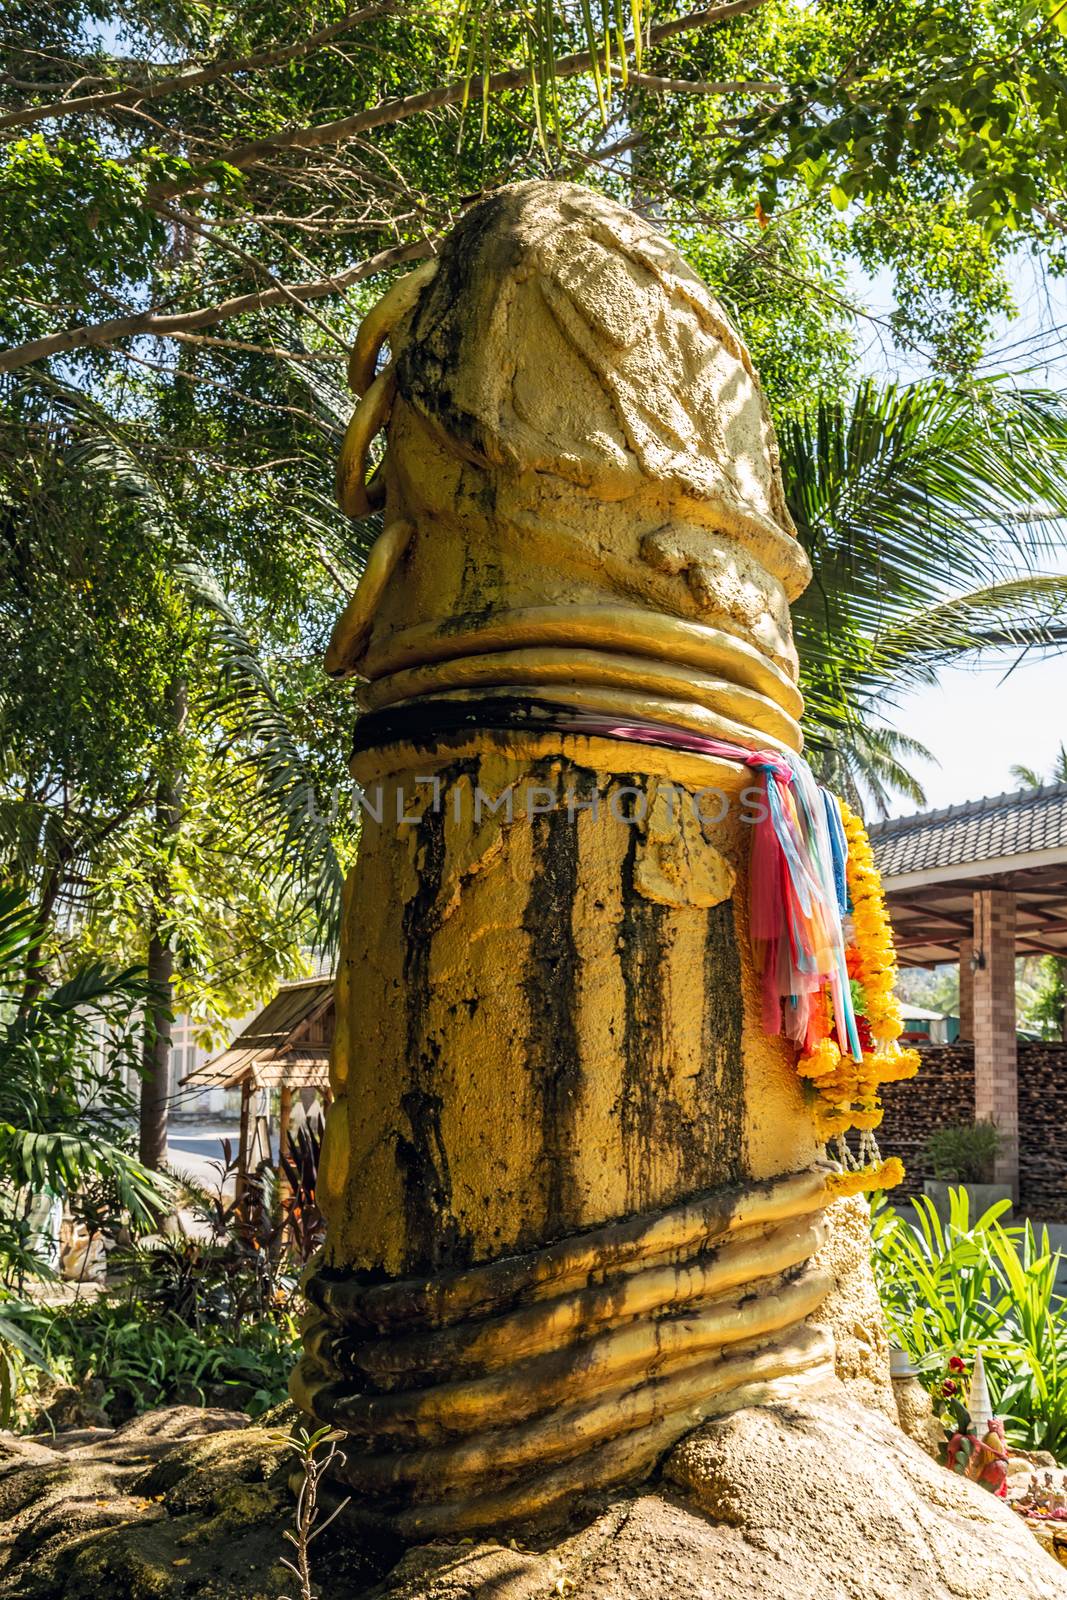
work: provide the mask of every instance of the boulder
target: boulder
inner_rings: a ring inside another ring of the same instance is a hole
[[[486,1542],[465,1550],[442,1544],[408,1552],[376,1595],[379,1600],[538,1600],[558,1593],[579,1600],[923,1600],[1063,1600],[1067,1595],[1067,1574],[1047,1555],[1019,1517],[987,1492],[947,1472],[901,1433],[880,1409],[862,1407],[840,1387],[808,1398],[740,1410],[702,1426],[669,1454],[656,1489],[608,1503],[577,1532],[529,1547]]]
[[[387,1574],[355,1515],[341,1515],[314,1548],[314,1591],[325,1600],[491,1600],[915,1600],[1067,1600],[1067,1574],[1015,1513],[984,1490],[946,1471],[907,1438],[879,1407],[863,1406],[839,1383],[801,1395],[739,1410],[701,1426],[665,1457],[658,1481],[636,1492],[575,1499],[564,1528],[506,1530],[496,1539],[443,1541],[407,1550]],[[297,1579],[281,1565],[294,1508],[286,1483],[292,1460],[275,1431],[208,1416],[199,1434],[195,1416],[159,1413],[111,1436],[14,1467],[0,1481],[0,1600],[276,1600],[298,1593]]]
[[[293,1508],[286,1481],[288,1466],[284,1444],[272,1430],[253,1427],[242,1413],[177,1406],[140,1416],[118,1430],[81,1430],[72,1436],[30,1440],[21,1458],[0,1479],[0,1595],[9,1600],[97,1600],[113,1594],[127,1600],[167,1600],[196,1595],[201,1600],[272,1600],[294,1589],[294,1581],[281,1565],[284,1529],[292,1524]]]

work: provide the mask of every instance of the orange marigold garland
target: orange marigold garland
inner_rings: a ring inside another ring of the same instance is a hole
[[[896,966],[892,932],[872,848],[862,822],[843,801],[838,802],[848,847],[846,877],[850,906],[850,925],[846,925],[847,963],[862,1060],[841,1049],[829,991],[825,990],[814,1013],[814,1042],[796,1064],[798,1073],[811,1084],[815,1097],[815,1127],[821,1139],[832,1143],[843,1170],[827,1179],[827,1187],[835,1194],[849,1194],[896,1185],[905,1175],[899,1159],[882,1160],[873,1134],[884,1114],[877,1092],[881,1084],[914,1076],[919,1067],[919,1054],[898,1044],[904,1021],[895,994]],[[854,1155],[844,1136],[854,1128],[861,1135]]]

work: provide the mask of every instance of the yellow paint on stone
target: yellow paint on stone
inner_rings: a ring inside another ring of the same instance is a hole
[[[817,1150],[800,1090],[781,1042],[764,1037],[744,920],[748,833],[738,816],[747,770],[711,758],[533,730],[452,736],[439,745],[395,742],[358,758],[354,771],[383,820],[367,815],[345,926],[345,1011],[333,1071],[341,1097],[329,1115],[324,1189],[331,1263],[394,1273],[497,1254],[740,1178],[797,1169]],[[708,290],[655,232],[611,202],[571,186],[527,184],[493,197],[458,230],[453,251],[389,298],[361,335],[355,366],[368,393],[378,346],[391,346],[384,471],[386,528],[404,530],[375,561],[334,637],[330,670],[368,672],[363,704],[383,715],[446,700],[508,711],[536,699],[603,715],[653,718],[754,746],[799,745],[796,663],[787,607],[809,572],[786,509],[773,433],[748,354]],[[723,822],[701,822],[690,796],[718,784],[732,797]],[[560,790],[559,810],[526,814],[526,795],[548,785]],[[474,789],[493,798],[512,788],[518,811],[477,811]],[[640,803],[648,814],[630,823],[610,810]],[[581,808],[595,786],[601,813]],[[444,785],[434,813],[431,777]],[[349,450],[345,482],[359,473]]]
[[[296,1399],[350,1434],[348,1481],[363,1492],[407,1481],[412,1502],[394,1520],[407,1534],[460,1530],[566,1502],[575,1490],[639,1475],[697,1418],[737,1402],[740,1386],[826,1375],[829,1337],[807,1326],[834,1280],[804,1260],[820,1229],[774,1231],[776,1178],[797,1191],[788,1217],[822,1210],[821,1153],[789,1046],[765,1034],[746,917],[753,770],[742,762],[610,736],[615,725],[637,720],[758,749],[799,749],[801,704],[788,607],[809,576],[785,503],[773,431],[748,354],[706,286],[646,222],[576,186],[532,183],[494,194],[466,215],[431,268],[392,295],[362,333],[354,364],[365,399],[350,429],[341,474],[347,504],[369,503],[362,472],[372,423],[386,423],[386,451],[374,484],[389,535],[333,637],[330,671],[365,677],[355,775],[364,808],[360,852],[346,894],[335,1054],[320,1187],[328,1234]],[[750,1205],[754,1221],[735,1223],[730,1292],[716,1291],[697,1264]],[[626,1229],[682,1217],[678,1245],[627,1257]],[[600,1237],[579,1283],[553,1281],[551,1261]],[[523,1357],[524,1306],[551,1298],[536,1350]],[[694,1282],[708,1296],[679,1321],[674,1298]],[[492,1461],[520,1467],[497,1495]],[[389,342],[387,377],[371,381],[381,344]],[[462,1446],[460,1433],[499,1430]]]
[[[562,739],[551,756],[393,753],[401,769],[363,783],[383,822],[366,817],[343,939],[354,1047],[349,1062],[335,1061],[335,1080],[349,1088],[328,1115],[324,1192],[331,1263],[400,1274],[424,1263],[430,1213],[411,1208],[412,1176],[429,1189],[444,1260],[454,1248],[474,1260],[676,1200],[719,1183],[801,1168],[818,1150],[783,1043],[763,1033],[742,916],[748,840],[738,797],[752,775],[728,763],[689,757],[687,785],[678,784],[673,834],[662,780],[641,771],[646,751],[598,740],[614,759],[586,766],[589,741]],[[529,908],[546,871],[544,840],[552,834],[574,879],[551,927],[571,941],[570,951],[540,946]],[[562,1036],[543,1027],[551,983],[569,959],[574,985]],[[696,790],[722,788],[733,800],[723,823],[698,822],[695,809],[718,810]],[[734,1080],[728,1060],[710,1068],[732,1008],[738,1061]],[[736,967],[722,974],[707,965],[712,918]],[[511,788],[513,820],[484,806],[476,821],[474,785],[493,802]],[[626,820],[626,810],[648,800],[650,827]],[[405,938],[367,906],[393,907]],[[342,1144],[351,1150],[352,1192],[344,1192]],[[556,809],[527,816],[526,805],[545,806],[550,792],[560,797]],[[742,889],[727,906],[721,891],[738,879]],[[554,1101],[555,1050],[564,1086]],[[418,1014],[413,1021],[412,984],[421,983]],[[733,1125],[718,1102],[729,1098],[737,1117]],[[749,1005],[735,1004],[738,980]]]
[[[736,870],[706,836],[708,823],[704,821],[704,801],[688,804],[674,784],[650,783],[648,815],[637,855],[635,881],[640,892],[648,899],[671,905],[714,906],[731,897],[736,880]],[[719,804],[713,800],[709,818],[718,816]]]

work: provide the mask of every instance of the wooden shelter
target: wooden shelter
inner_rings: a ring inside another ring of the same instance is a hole
[[[1015,956],[1047,953],[1067,957],[1067,784],[1054,784],[878,822],[868,830],[887,898],[900,965],[921,966],[958,960],[960,973],[960,1039],[974,1042],[975,1116],[995,1121],[1005,1140],[995,1176],[1017,1190],[1019,1179],[1019,1109],[1015,987]]]
[[[186,1075],[182,1083],[204,1088],[240,1089],[241,1103],[237,1177],[238,1197],[246,1186],[249,1172],[271,1155],[269,1117],[253,1116],[253,1101],[265,1090],[279,1089],[278,1159],[287,1153],[294,1096],[302,1090],[314,1089],[326,1103],[329,1098],[329,1061],[334,1032],[334,988],[331,976],[284,983],[275,995],[223,1052]]]

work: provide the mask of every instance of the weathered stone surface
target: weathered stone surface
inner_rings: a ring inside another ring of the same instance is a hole
[[[536,1551],[484,1543],[466,1552],[440,1545],[408,1553],[378,1593],[382,1600],[535,1600],[559,1593],[580,1600],[919,1600],[1060,1600],[1067,1595],[1067,1575],[1045,1554],[1021,1520],[986,1492],[945,1471],[905,1438],[881,1412],[861,1408],[840,1389],[818,1398],[743,1410],[701,1428],[669,1456],[660,1489],[611,1503],[578,1532]]]
[[[916,1377],[907,1377],[892,1380],[898,1420],[905,1434],[935,1459],[941,1459],[946,1443],[945,1431],[935,1416],[931,1397]]]
[[[843,1390],[815,1400],[739,1412],[694,1434],[671,1455],[664,1473],[713,1519],[740,1536],[749,1551],[732,1573],[729,1590],[708,1586],[702,1594],[821,1600],[825,1596],[886,1600],[981,1600],[1005,1593],[1034,1598],[1067,1595],[1065,1576],[1040,1554],[1024,1525],[992,1495],[938,1466],[877,1411],[861,1409]]]
[[[814,1176],[826,1205],[823,1148],[789,1045],[765,1029],[760,978],[747,927],[753,752],[801,749],[801,701],[788,607],[811,575],[787,507],[772,422],[747,350],[709,289],[648,221],[575,184],[528,182],[497,191],[463,215],[432,267],[391,291],[358,332],[350,375],[361,400],[342,445],[340,500],[356,516],[370,499],[363,475],[371,432],[387,430],[376,490],[384,529],[330,647],[329,671],[363,677],[353,771],[367,801],[359,853],[347,891],[328,1110],[317,1189],[328,1231],[293,1396],[305,1411],[350,1435],[345,1479],[407,1540],[491,1530],[517,1517],[565,1514],[574,1494],[640,1480],[672,1443],[741,1387],[829,1366],[829,1340],[813,1327],[834,1275],[805,1265],[819,1238],[791,1233],[778,1260],[759,1228],[726,1246],[709,1230],[688,1254],[641,1264],[639,1294],[597,1259],[586,1285],[555,1294],[534,1275],[516,1303],[466,1315],[449,1303],[454,1274],[548,1251],[631,1218],[652,1218],[735,1187]],[[842,1372],[891,1407],[881,1336],[870,1330],[858,1234],[844,1242],[840,1307],[832,1313]],[[360,1286],[428,1280],[436,1306],[400,1330],[374,1322]],[[728,1290],[705,1278],[719,1247],[751,1254]],[[548,1304],[552,1338],[530,1346],[529,1305]],[[374,377],[383,340],[392,357]],[[395,909],[368,920],[368,903]]]
[[[274,1600],[293,1588],[279,1560],[286,1550],[282,1535],[294,1515],[281,1446],[273,1433],[254,1427],[242,1413],[178,1407],[143,1415],[119,1430],[81,1430],[71,1436],[57,1435],[49,1448],[42,1440],[27,1441],[22,1465],[15,1464],[0,1480],[0,1595],[16,1600],[96,1600],[113,1595],[124,1600],[160,1600],[195,1595],[205,1600]]]
[[[837,1384],[808,1398],[747,1408],[703,1427],[670,1453],[657,1486],[635,1495],[576,1497],[568,1529],[546,1536],[519,1529],[483,1543],[441,1542],[409,1550],[385,1577],[356,1523],[342,1516],[316,1547],[315,1589],[328,1600],[549,1600],[558,1595],[584,1600],[1001,1600],[1066,1600],[1067,1576],[1020,1518],[983,1490],[949,1473],[921,1452],[879,1411],[862,1408]],[[293,1514],[281,1444],[271,1431],[247,1426],[190,1438],[196,1420],[159,1413],[139,1433],[159,1456],[145,1468],[119,1437],[54,1452],[50,1467],[28,1464],[7,1474],[0,1514],[0,1598],[25,1600],[276,1600],[295,1591],[295,1580],[280,1564]],[[1036,1529],[1052,1551],[1056,1529]]]
[[[898,1419],[890,1375],[888,1338],[870,1263],[871,1246],[868,1202],[859,1195],[834,1203],[827,1215],[827,1238],[813,1259],[813,1265],[829,1274],[835,1285],[813,1320],[829,1328],[834,1337],[836,1375],[851,1388],[861,1404],[878,1408],[894,1421]]]
[[[670,785],[649,785],[646,817],[634,864],[634,885],[648,899],[664,905],[713,907],[732,897],[737,876],[736,869],[708,838],[714,824],[702,822],[695,808],[684,804],[678,790]]]

